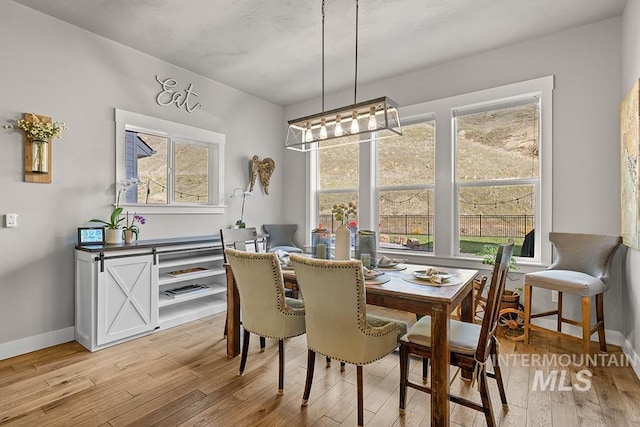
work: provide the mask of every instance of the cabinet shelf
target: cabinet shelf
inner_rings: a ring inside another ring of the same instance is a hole
[[[223,261],[223,255],[210,255],[208,256],[201,256],[185,258],[168,259],[166,260],[160,259],[159,266],[162,269],[170,267],[191,265],[196,264],[203,264],[205,263]]]
[[[218,293],[178,304],[162,307],[159,311],[159,328],[164,329],[169,328],[181,324],[225,311],[226,309],[226,295],[223,293]]]
[[[215,284],[209,285],[209,289],[205,290],[201,290],[197,291],[174,298],[168,296],[161,292],[159,295],[159,308],[170,306],[176,304],[180,304],[189,301],[193,300],[207,297],[211,295],[224,294],[226,291],[226,287],[222,285]]]
[[[159,282],[158,282],[160,286],[175,283],[183,282],[187,280],[199,279],[207,277],[225,275],[226,273],[225,269],[221,267],[217,268],[213,268],[205,270],[201,272],[187,274],[182,276],[173,276],[166,273],[159,275]]]

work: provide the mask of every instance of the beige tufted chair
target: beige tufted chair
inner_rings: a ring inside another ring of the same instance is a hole
[[[541,317],[553,315],[557,315],[557,332],[562,333],[562,323],[568,323],[582,327],[583,351],[585,355],[589,354],[590,338],[594,332],[598,332],[600,347],[601,351],[607,352],[605,334],[603,308],[603,294],[608,288],[607,280],[612,259],[621,242],[621,238],[617,236],[550,232],[549,237],[557,252],[557,259],[547,270],[533,273],[529,273],[524,276],[525,292],[525,342],[530,343],[530,331],[534,329],[541,330],[550,330],[531,324],[531,319]],[[541,288],[558,291],[558,304],[556,310],[532,314],[532,287]],[[579,295],[582,301],[582,322],[564,318],[562,314],[563,304],[563,293],[569,293]],[[597,321],[592,328],[590,320],[591,299],[594,295],[596,299],[596,313]]]
[[[309,398],[313,377],[316,353],[357,366],[358,414],[358,425],[363,426],[363,401],[362,366],[384,357],[397,347],[398,338],[406,332],[406,324],[387,318],[367,314],[365,288],[361,261],[336,261],[312,259],[293,254],[290,258],[305,302],[307,332],[308,368],[302,406],[306,406]]]
[[[285,297],[282,275],[279,260],[275,253],[251,253],[230,249],[225,249],[225,253],[235,278],[241,302],[241,312],[244,330],[242,353],[239,374],[243,373],[245,368],[250,338],[250,332],[265,337],[277,339],[279,346],[279,385],[278,394],[284,394],[284,339],[301,335],[305,333],[305,310],[302,301]]]

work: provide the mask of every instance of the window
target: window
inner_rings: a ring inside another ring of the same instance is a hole
[[[401,108],[403,120],[403,136],[376,142],[345,146],[338,150],[321,150],[311,157],[311,192],[316,195],[317,206],[312,205],[310,220],[330,221],[330,204],[359,199],[359,222],[377,224],[380,251],[402,251],[404,256],[427,256],[440,259],[477,260],[484,245],[514,240],[520,264],[548,264],[551,260],[551,246],[548,241],[548,234],[551,230],[552,104],[553,76],[549,76]]]
[[[390,138],[377,145],[378,212],[379,218],[379,248],[409,249],[429,252],[433,252],[434,215],[435,149],[435,119],[431,119],[413,124],[405,124],[403,128],[403,136]]]
[[[533,258],[535,253],[534,245],[527,245],[522,249],[525,236],[534,231],[536,214],[535,203],[538,188],[540,140],[539,135],[539,96],[521,98],[503,103],[477,106],[470,109],[458,108],[453,111],[456,169],[455,167],[458,214],[458,253],[462,255],[479,253],[486,244],[505,243],[510,240],[514,240],[514,255]]]
[[[116,159],[118,181],[137,177],[141,184],[128,190],[123,204],[135,206],[137,212],[156,213],[222,213],[223,165],[224,135],[214,132],[120,110],[116,110],[117,137],[116,146]]]
[[[319,228],[326,228],[333,233],[337,225],[330,210],[334,204],[347,204],[352,201],[358,204],[359,156],[358,144],[342,145],[338,148],[328,148],[317,151],[318,174],[317,179],[317,199],[318,213],[316,223]],[[350,218],[348,222],[357,222],[356,218]]]

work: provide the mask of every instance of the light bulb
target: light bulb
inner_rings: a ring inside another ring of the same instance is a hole
[[[355,134],[359,133],[358,116],[358,115],[357,111],[353,111],[352,116],[351,130],[351,134]]]
[[[341,122],[341,116],[339,115],[336,116],[336,121],[334,133],[335,136],[338,137],[342,136],[343,132]]]
[[[305,134],[305,142],[312,142],[312,135],[311,126],[310,122],[307,122]]]
[[[322,118],[321,121],[321,125],[319,134],[319,138],[322,139],[326,139],[327,137],[326,123],[326,119]]]
[[[375,114],[375,107],[370,107],[370,114],[368,124],[368,130],[376,130],[377,128],[377,124]]]

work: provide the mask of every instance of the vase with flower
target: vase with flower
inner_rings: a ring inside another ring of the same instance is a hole
[[[137,178],[130,178],[119,183],[118,192],[116,198],[116,205],[111,214],[109,220],[96,219],[96,218],[89,220],[89,222],[96,222],[104,225],[106,229],[105,234],[105,240],[106,244],[123,244],[123,238],[122,223],[126,218],[121,216],[123,208],[119,206],[120,196],[123,193],[133,186],[141,183]]]
[[[60,138],[62,131],[68,129],[64,123],[60,122],[53,122],[42,120],[38,115],[31,113],[27,113],[24,119],[20,119],[16,121],[17,127],[25,132],[25,134],[31,141],[31,171],[34,173],[45,174],[49,174],[49,149],[48,144],[52,138]]]
[[[135,240],[138,240],[140,230],[138,224],[143,225],[146,223],[146,219],[142,216],[135,213],[132,218],[131,223],[129,220],[129,211],[126,214],[126,222],[123,231],[125,244],[129,244],[133,241],[133,237],[135,237]]]
[[[235,224],[235,228],[245,228],[246,225],[243,219],[244,214],[244,210],[246,197],[252,196],[254,192],[244,190],[243,188],[237,187],[233,191],[230,197],[235,198],[241,196],[242,200],[241,215],[239,220],[237,220]]]
[[[331,211],[339,225],[335,230],[335,260],[349,260],[351,256],[351,232],[348,227],[349,217],[357,215],[357,205],[353,202],[349,202],[346,204],[334,204]]]

